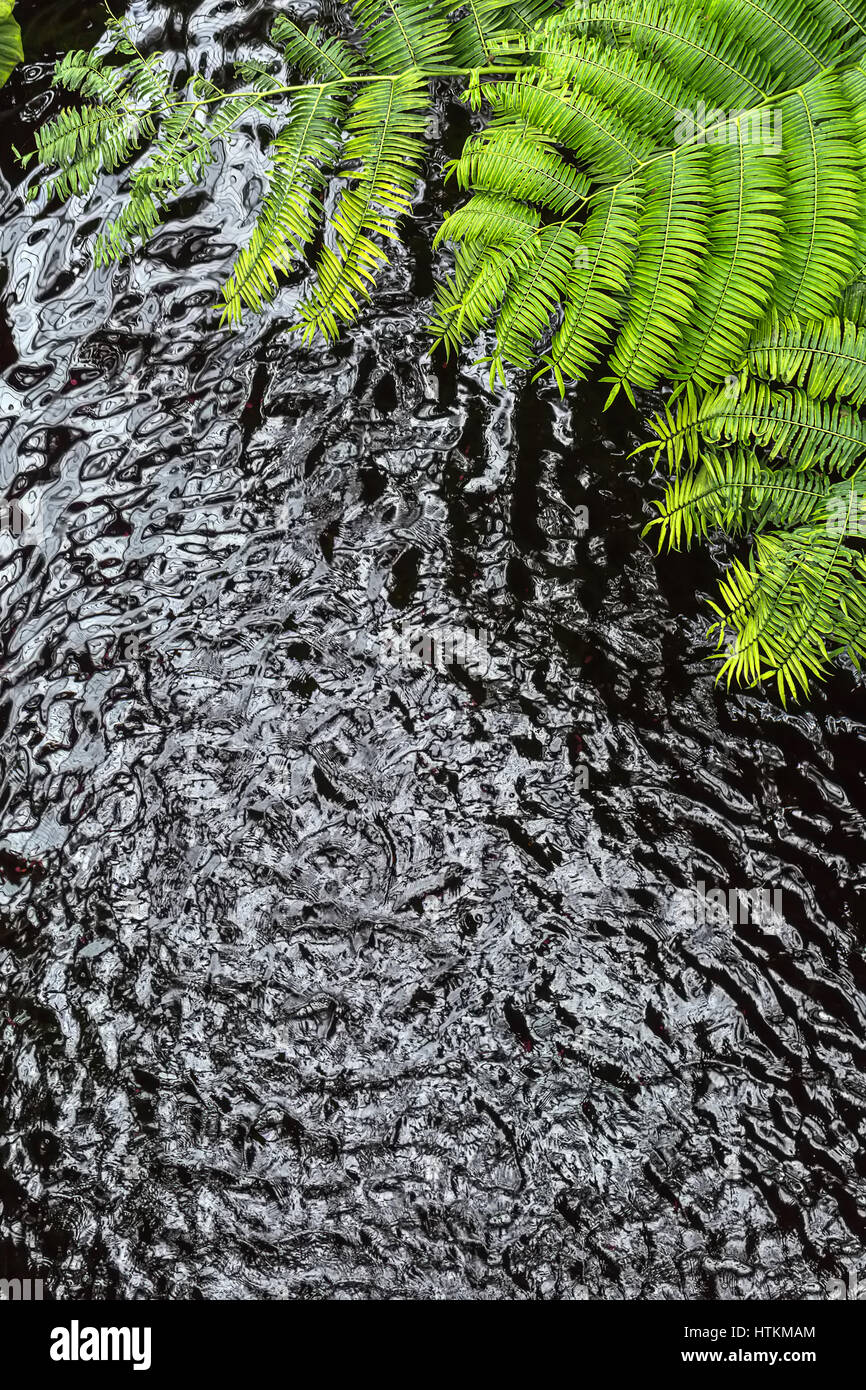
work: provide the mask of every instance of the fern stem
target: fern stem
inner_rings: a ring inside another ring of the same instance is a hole
[[[206,105],[225,100],[253,97],[259,100],[268,100],[275,97],[300,91],[311,91],[345,87],[365,83],[395,82],[405,75],[404,73],[353,76],[319,83],[304,83],[283,85],[264,91],[239,91],[223,92],[216,96],[199,100],[198,105]],[[514,74],[514,67],[491,66],[484,68],[437,68],[418,71],[419,80],[432,80],[443,77],[467,77],[474,73],[481,75],[494,73],[501,74]],[[187,104],[184,98],[166,104],[165,109]]]

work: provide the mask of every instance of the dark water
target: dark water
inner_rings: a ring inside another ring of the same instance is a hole
[[[37,211],[12,194],[2,230],[2,494],[50,521],[40,542],[0,539],[2,790],[0,794],[0,1254],[6,1275],[32,1273],[59,1297],[627,1299],[827,1297],[828,1280],[863,1271],[866,1087],[861,683],[843,673],[803,711],[716,690],[701,642],[710,558],[655,560],[638,534],[647,514],[646,466],[626,457],[644,433],[639,415],[601,412],[602,391],[489,393],[482,368],[426,361],[423,319],[436,273],[428,247],[446,160],[464,137],[466,116],[449,107],[451,148],[436,145],[422,202],[375,305],[340,347],[308,353],[282,331],[302,279],[235,337],[216,329],[211,304],[262,186],[259,149],[241,143],[135,262],[111,273],[88,268],[99,203]],[[22,5],[29,62],[4,94],[3,158],[51,108],[49,64],[58,48],[92,44],[102,30],[98,5]],[[215,68],[266,31],[267,6],[206,1],[163,8],[137,0],[149,40]],[[489,667],[388,663],[383,644],[402,625],[489,633]],[[780,890],[783,920],[695,925],[675,894],[697,884]]]

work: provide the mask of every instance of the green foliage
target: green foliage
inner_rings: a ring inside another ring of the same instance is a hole
[[[866,398],[866,332],[839,317],[805,325],[795,318],[770,321],[751,346],[739,372],[722,390],[687,391],[653,420],[654,448],[666,461],[669,479],[647,531],[657,528],[659,548],[679,549],[718,531],[754,541],[746,561],[735,558],[720,586],[720,602],[710,605],[718,617],[710,629],[723,660],[719,675],[729,683],[774,681],[782,700],[808,693],[810,678],[825,676],[830,660],[844,654],[857,664],[866,651],[866,561],[862,546],[866,531],[866,426],[857,408]]]
[[[397,78],[386,78],[365,86],[353,100],[345,126],[349,136],[344,152],[346,160],[357,165],[351,188],[343,192],[331,220],[336,246],[324,246],[318,262],[316,284],[299,311],[305,341],[309,341],[318,333],[326,339],[338,336],[340,325],[353,322],[359,311],[359,299],[368,297],[376,269],[386,258],[374,236],[397,240],[396,224],[409,210],[422,154],[427,96],[413,69]]]
[[[832,659],[844,654],[859,668],[860,658],[866,655],[866,557],[839,538],[809,526],[758,537],[747,565],[735,559],[720,587],[722,603],[712,605],[719,619],[709,632],[718,636],[717,653],[725,655],[719,676],[753,685],[774,678],[781,700],[808,692],[810,678],[824,678]]]
[[[15,0],[0,0],[0,87],[6,82],[14,68],[24,58],[20,28],[13,16]]]
[[[747,552],[727,569],[713,627],[727,683],[774,681],[782,699],[804,692],[838,654],[859,661],[866,641],[866,563],[862,553],[866,452],[866,75],[866,0],[473,0],[457,9],[447,0],[354,0],[348,39],[278,16],[272,29],[273,63],[239,63],[237,88],[224,90],[191,74],[172,75],[160,54],[141,54],[127,25],[111,20],[108,52],[67,54],[54,77],[77,101],[36,132],[36,152],[50,196],[87,196],[103,172],[126,171],[126,200],[96,240],[96,260],[110,264],[153,233],[175,194],[202,176],[224,142],[270,127],[266,194],[221,293],[222,320],[233,325],[272,299],[284,274],[307,262],[310,274],[294,325],[306,341],[332,340],[358,316],[416,195],[434,82],[464,77],[468,106],[483,121],[445,172],[462,201],[445,216],[434,241],[445,261],[430,319],[431,340],[449,353],[477,343],[493,384],[513,368],[566,385],[602,371],[612,399],[671,383],[675,390],[653,423],[652,448],[667,477],[652,528],[662,546],[677,548],[721,530]]]
[[[663,448],[674,470],[685,455],[692,462],[711,445],[742,443],[763,446],[771,460],[783,453],[793,467],[801,469],[818,466],[846,474],[856,467],[866,452],[866,426],[855,409],[842,402],[817,400],[798,388],[783,390],[764,382],[746,380],[742,387],[711,388],[696,396],[689,392],[653,423],[658,438],[657,455]]]
[[[331,90],[320,86],[296,94],[290,118],[270,146],[271,162],[268,192],[249,242],[237,255],[233,272],[222,291],[223,318],[235,323],[241,320],[243,305],[258,310],[274,293],[279,283],[278,274],[289,270],[293,261],[303,257],[305,245],[312,239],[323,212],[322,196],[328,181],[328,172],[338,160],[341,148],[340,129],[345,119],[345,101]]]
[[[497,189],[540,213],[538,237],[552,218],[564,218],[584,236],[599,202],[618,222],[621,234],[592,249],[592,281],[565,272],[546,298],[557,317],[538,307],[538,355],[560,383],[587,376],[608,353],[612,397],[669,381],[702,385],[719,382],[737,366],[751,338],[769,314],[827,317],[858,268],[866,227],[863,197],[866,145],[859,121],[862,71],[853,64],[866,53],[866,8],[780,0],[738,6],[731,0],[661,4],[640,0],[602,0],[564,10],[530,33],[505,36],[490,49],[493,61],[522,59],[522,70],[480,82],[474,101],[491,112],[491,126],[515,162],[515,176]],[[593,186],[580,203],[563,207],[546,185],[517,177],[538,141],[540,131]],[[458,166],[461,185],[471,193],[485,187],[486,169],[465,153]],[[589,293],[604,311],[588,320],[577,308]],[[507,344],[496,344],[490,358],[496,368],[510,361]],[[446,236],[459,243],[460,222],[445,222]],[[453,283],[442,290],[454,317]],[[500,274],[499,258],[491,258],[492,274]]]
[[[505,25],[524,28],[554,8],[548,0],[526,0],[506,6],[494,0],[477,0],[455,26],[441,0],[358,0],[351,11],[358,37],[350,42],[279,15],[270,36],[284,67],[278,76],[256,62],[237,64],[242,90],[226,91],[194,75],[171,76],[161,54],[140,54],[127,23],[109,19],[110,48],[103,53],[69,53],[57,65],[54,81],[83,99],[37,130],[35,154],[46,175],[47,193],[65,198],[89,194],[101,173],[122,169],[147,145],[147,159],[131,167],[124,204],[95,240],[95,259],[103,265],[117,260],[153,234],[175,193],[201,178],[222,142],[243,133],[253,119],[277,127],[269,146],[268,189],[247,242],[239,251],[221,295],[222,320],[238,324],[245,308],[258,310],[274,296],[281,275],[303,260],[324,227],[327,236],[315,263],[309,292],[299,308],[297,326],[307,342],[318,335],[329,341],[355,319],[411,205],[419,176],[430,103],[430,80],[454,70],[455,55],[476,53],[479,34],[488,42]],[[325,217],[328,187],[339,190],[332,211]],[[573,175],[572,187],[585,186]]]

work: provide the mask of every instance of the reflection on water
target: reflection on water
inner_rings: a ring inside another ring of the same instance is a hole
[[[263,159],[254,147],[237,148],[129,267],[93,272],[86,255],[98,205],[34,212],[14,193],[2,229],[2,496],[27,516],[27,535],[1,534],[0,835],[0,1272],[41,1275],[52,1295],[387,1298],[828,1297],[829,1282],[859,1269],[866,1195],[863,928],[859,915],[864,804],[859,685],[845,675],[799,712],[716,690],[700,641],[710,558],[655,560],[640,539],[647,476],[627,456],[642,436],[636,413],[601,414],[602,391],[524,387],[493,397],[482,369],[429,362],[422,323],[434,273],[428,248],[447,151],[435,150],[422,203],[375,306],[342,345],[309,354],[282,332],[301,279],[238,335],[216,330],[210,306],[260,191]],[[213,68],[266,31],[268,6],[203,2],[166,8],[135,0],[153,41],[198,51]],[[47,109],[52,30],[8,92],[26,108],[4,116],[4,148]],[[695,909],[695,894],[780,893],[773,915]],[[96,39],[95,6],[77,7],[80,44]],[[70,7],[26,6],[25,27]],[[484,663],[472,659],[464,634],[484,634]]]

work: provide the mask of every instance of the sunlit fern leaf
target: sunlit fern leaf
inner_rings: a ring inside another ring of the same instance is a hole
[[[860,56],[863,34],[857,30],[852,34],[850,25],[839,10],[831,23],[828,11],[819,14],[812,0],[714,0],[712,14],[735,30],[747,32],[753,44],[771,58],[775,77],[783,88],[803,84],[833,63],[845,48],[852,60]]]
[[[861,62],[842,71],[838,76],[845,96],[852,129],[852,138],[857,154],[860,176],[858,180],[858,218],[854,228],[855,238],[854,260],[855,270],[852,279],[866,279],[866,180],[861,176],[866,164],[866,66]]]
[[[169,106],[174,97],[172,79],[164,64],[162,54],[157,53],[144,58],[135,57],[129,62],[130,80],[127,90],[134,99],[155,111]]]
[[[827,498],[831,488],[829,477],[823,473],[767,468],[750,449],[738,448],[718,453],[708,447],[702,450],[700,466],[688,469],[674,476],[666,485],[663,497],[653,503],[659,514],[644,527],[644,535],[657,529],[657,548],[677,549],[691,544],[694,539],[705,539],[710,532],[718,528],[733,536],[764,530],[771,526],[787,528],[811,521]]]
[[[313,238],[323,211],[321,196],[329,174],[342,152],[340,132],[345,116],[345,99],[336,91],[317,87],[295,94],[289,120],[268,148],[271,161],[267,196],[261,208],[251,238],[237,256],[232,273],[221,293],[222,321],[239,322],[244,305],[257,310],[274,295],[280,272],[288,271],[293,261],[303,257],[306,244]]]
[[[46,182],[47,191],[62,198],[87,194],[102,172],[112,172],[127,162],[146,139],[152,138],[156,127],[149,113],[128,110],[108,104],[100,107],[67,108],[35,133],[36,149],[39,162],[46,170],[59,169],[58,173]]]
[[[531,55],[553,86],[567,86],[591,93],[617,111],[627,122],[661,145],[669,144],[687,109],[696,110],[701,96],[660,63],[649,61],[629,49],[615,48],[598,39],[576,35],[564,30],[557,15],[541,28],[528,33],[508,35],[492,45],[491,55],[494,61],[503,56],[514,59]]]
[[[457,248],[454,272],[439,283],[428,323],[428,330],[434,348],[440,346],[444,347],[446,358],[450,358],[452,351],[457,351],[472,334],[472,323],[467,321],[468,303],[467,290],[474,281],[484,258],[484,246],[478,243]],[[482,317],[475,329],[476,333],[492,311],[497,301],[485,300],[482,310]]]
[[[299,310],[299,326],[307,343],[318,333],[328,342],[338,336],[341,326],[356,319],[361,302],[369,297],[377,269],[387,257],[375,237],[397,240],[397,224],[410,208],[420,168],[428,104],[427,86],[413,70],[393,79],[385,79],[366,85],[353,100],[346,123],[349,138],[343,150],[346,161],[358,164],[351,189],[343,193],[331,218],[334,246],[325,245],[316,266],[316,282]]]
[[[80,93],[84,98],[98,98],[103,101],[110,101],[122,87],[128,84],[131,74],[127,65],[112,66],[106,63],[106,55],[93,50],[89,52],[74,49],[57,61],[51,85]]]
[[[638,53],[651,60],[662,61],[688,85],[700,92],[706,104],[731,109],[747,108],[762,101],[771,89],[771,64],[750,39],[732,29],[727,15],[713,20],[704,8],[685,3],[669,3],[665,0],[600,0],[596,3],[575,6],[566,12],[562,23],[574,31],[612,30],[618,42],[633,45]]]
[[[707,256],[700,262],[694,302],[670,375],[675,381],[718,382],[742,356],[750,335],[767,310],[782,255],[782,213],[784,173],[780,154],[760,144],[739,142],[729,146],[709,147],[709,176],[712,188]]]
[[[866,450],[866,424],[852,407],[842,402],[814,400],[799,389],[780,390],[760,381],[748,382],[742,387],[710,391],[698,397],[689,392],[651,421],[656,457],[664,452],[671,470],[676,471],[684,456],[694,463],[699,456],[703,444],[741,444],[764,449],[769,460],[783,456],[791,467],[802,469],[817,466],[845,474],[858,465]]]
[[[329,81],[349,79],[363,73],[363,62],[360,54],[341,38],[327,35],[316,25],[312,25],[305,31],[286,16],[280,15],[274,22],[271,32],[271,41],[282,48],[286,64],[306,77]]]
[[[539,204],[553,213],[564,213],[582,201],[590,189],[590,182],[583,174],[566,163],[546,138],[532,131],[521,133],[493,128],[482,132],[467,142],[460,159],[453,161],[446,170],[446,178],[455,177],[460,188],[495,193],[506,193],[510,197]]]
[[[6,82],[14,68],[24,58],[20,28],[13,16],[14,0],[0,0],[0,86]]]
[[[856,238],[854,228],[859,215],[857,152],[842,85],[837,75],[830,73],[816,79],[782,102],[783,150],[787,169],[782,257],[774,291],[774,305],[782,315],[793,313],[805,318],[829,316],[839,296],[856,270]]]
[[[649,166],[645,174],[646,202],[639,221],[638,254],[631,280],[629,307],[610,359],[611,400],[622,385],[630,395],[630,384],[651,388],[662,374],[669,373],[676,363],[678,344],[694,310],[701,265],[707,255],[712,187],[709,180],[707,147],[695,147]]]
[[[357,0],[352,9],[353,18],[364,33],[364,53],[373,73],[401,74],[413,69],[428,70],[446,62],[449,56],[448,7],[446,0]]]
[[[594,196],[590,212],[581,234],[582,258],[575,258],[564,291],[565,308],[562,322],[554,334],[549,352],[544,358],[539,377],[547,368],[554,372],[560,390],[564,394],[564,378],[583,380],[599,360],[604,346],[622,316],[624,299],[638,241],[638,221],[641,203],[638,191],[632,183],[626,182]]]
[[[534,233],[541,223],[539,211],[515,199],[489,193],[476,193],[461,207],[448,214],[440,226],[434,239],[434,248],[444,241],[470,243],[476,242],[505,246],[523,241],[528,233]]]
[[[118,215],[108,223],[95,239],[94,250],[95,265],[107,266],[120,260],[134,250],[137,244],[147,241],[161,222],[162,212],[159,201],[147,187],[133,185]]]
[[[731,683],[756,685],[773,679],[783,704],[791,697],[809,693],[810,679],[825,677],[831,660],[845,654],[857,665],[866,653],[866,558],[838,537],[806,527],[758,536],[747,565],[735,559],[720,586],[720,603],[711,605],[719,619],[709,630],[718,636],[717,654],[725,657],[717,677]]]
[[[511,31],[521,31],[530,32],[537,28],[544,19],[559,7],[555,0],[512,0],[510,6],[502,13],[500,23],[502,28]]]
[[[36,131],[35,139],[38,162],[46,169],[59,171],[47,184],[48,192],[64,198],[89,192],[101,172],[113,172],[127,162],[143,143],[154,138],[160,116],[169,108],[172,82],[160,52],[143,59],[125,37],[125,30],[116,22],[111,26],[117,52],[127,54],[128,62],[116,64],[113,51],[103,55],[73,51],[57,62],[53,83],[78,93],[92,103],[81,108],[67,108]]]
[[[775,314],[750,343],[745,362],[751,376],[802,388],[808,396],[824,400],[839,397],[859,407],[866,402],[866,328],[858,327],[856,323],[835,317],[803,323],[794,315],[782,321]]]

